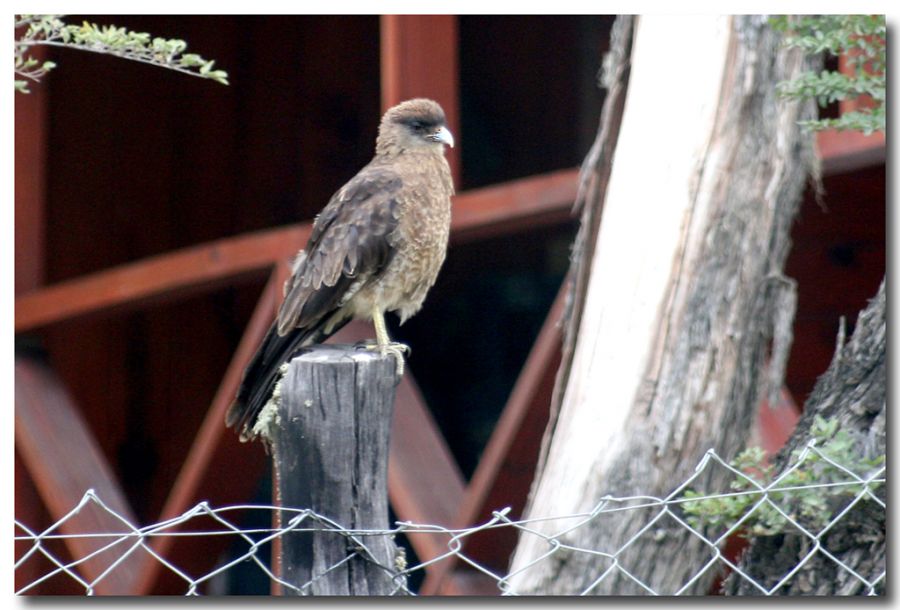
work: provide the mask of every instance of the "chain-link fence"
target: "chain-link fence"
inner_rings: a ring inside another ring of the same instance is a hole
[[[203,502],[176,518],[141,527],[128,522],[90,490],[70,512],[44,531],[37,532],[16,520],[16,570],[27,570],[31,561],[47,568],[17,590],[18,594],[41,593],[41,584],[55,578],[71,579],[87,594],[97,594],[101,583],[138,556],[157,562],[183,582],[185,595],[228,593],[228,581],[234,570],[251,571],[290,592],[310,593],[318,580],[331,577],[354,561],[375,561],[369,547],[375,537],[435,536],[444,540],[447,551],[427,561],[408,561],[401,549],[391,564],[379,566],[392,576],[394,594],[412,594],[423,573],[450,559],[492,581],[498,594],[515,595],[517,586],[534,566],[559,552],[585,554],[609,564],[590,584],[570,594],[589,594],[611,574],[623,575],[648,594],[675,595],[688,593],[697,580],[715,573],[752,583],[753,594],[778,595],[813,559],[825,557],[857,585],[857,592],[872,595],[883,594],[886,575],[883,556],[871,573],[863,573],[843,559],[845,549],[828,549],[827,536],[843,526],[856,509],[885,513],[883,460],[838,462],[834,451],[825,451],[810,443],[788,469],[776,474],[747,458],[729,463],[709,450],[691,476],[666,496],[604,497],[593,509],[579,514],[512,519],[509,509],[496,510],[490,520],[474,527],[453,529],[438,525],[397,522],[394,528],[380,531],[347,529],[315,511],[260,505],[212,507]],[[656,592],[616,560],[622,551],[640,537],[656,535],[654,525],[662,519],[673,519],[688,533],[701,539],[709,548],[712,556],[679,589]],[[321,570],[309,582],[287,582],[271,568],[271,554],[285,535],[329,531],[345,540],[346,556]],[[805,551],[774,585],[757,582],[726,549],[729,543],[743,537],[778,536],[788,532],[803,539]],[[467,543],[480,534],[499,528],[512,528],[520,536],[538,536],[546,545],[546,552],[512,573],[490,568],[467,554]],[[203,574],[191,574],[157,551],[159,538],[186,537],[196,540],[223,536],[229,539],[231,551],[214,569]],[[602,527],[604,516],[621,511],[643,511],[647,524],[618,549],[584,548],[572,543],[581,529]],[[89,534],[61,534],[67,521],[98,510],[108,524],[112,516],[118,526]],[[693,487],[706,468],[721,466],[734,473],[728,488],[717,493],[699,492]],[[248,514],[258,517],[249,521],[270,523],[276,511],[281,511],[281,527],[247,527]],[[77,537],[89,550],[74,558],[71,544]],[[84,568],[93,561],[92,571]]]

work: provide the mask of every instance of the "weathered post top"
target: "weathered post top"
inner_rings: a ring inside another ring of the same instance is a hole
[[[394,357],[356,346],[319,345],[304,351],[288,363],[275,395],[260,415],[259,431],[269,445],[274,463],[276,504],[290,509],[309,509],[340,527],[308,517],[283,536],[279,559],[281,579],[297,587],[300,594],[325,595],[389,595],[405,592],[405,577],[399,574],[403,561],[389,535],[349,535],[350,530],[388,530],[387,468],[390,431],[397,377]],[[280,527],[286,528],[297,512],[282,511]]]

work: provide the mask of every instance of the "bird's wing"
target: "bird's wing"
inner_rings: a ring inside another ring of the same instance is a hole
[[[311,235],[306,247],[295,260],[292,275],[285,285],[285,297],[277,317],[278,334],[285,335],[293,329],[314,326],[339,307],[351,286],[358,281],[366,282],[376,276],[390,261],[394,253],[391,236],[399,224],[397,196],[403,185],[401,177],[392,169],[375,166],[367,166],[334,195],[315,221]]]
[[[339,308],[356,281],[368,282],[389,263],[395,252],[390,238],[399,223],[397,197],[403,183],[397,173],[387,168],[368,166],[334,195],[315,221],[306,248],[299,253],[293,264],[293,273],[285,284],[285,296],[276,321],[245,370],[241,385],[227,415],[226,424],[241,430],[241,439],[253,438],[255,434],[250,427],[272,393],[279,374],[279,365],[286,360],[299,348],[310,343],[321,342],[345,323],[345,319],[332,320],[330,315]]]

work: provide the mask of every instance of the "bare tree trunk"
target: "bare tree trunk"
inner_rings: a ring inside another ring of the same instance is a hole
[[[743,447],[763,391],[780,388],[795,299],[794,284],[781,273],[789,247],[789,231],[813,162],[810,137],[802,135],[796,121],[813,116],[812,105],[777,100],[774,85],[810,67],[801,54],[784,50],[762,17],[637,17],[627,95],[608,188],[585,207],[604,211],[599,230],[582,284],[583,313],[577,323],[570,367],[559,376],[566,380],[525,518],[552,517],[592,511],[605,496],[666,495],[688,476],[709,447],[728,459]],[[570,533],[563,530],[572,522],[538,521],[529,526],[538,534],[523,533],[511,566],[510,591],[521,594],[630,594],[705,593],[714,574],[709,570],[682,591],[710,558],[710,548],[669,516],[655,523],[650,531],[639,533],[653,514],[627,510],[600,515]],[[703,488],[726,487],[726,473],[712,470],[694,485]],[[543,537],[606,555],[553,547]]]
[[[886,309],[885,286],[884,281],[867,308],[860,313],[852,338],[846,345],[842,326],[832,364],[820,378],[805,405],[804,412],[794,433],[776,458],[776,470],[780,472],[786,467],[792,452],[806,445],[812,436],[810,432],[814,418],[837,419],[840,429],[849,432],[854,441],[854,453],[865,459],[876,458],[885,454],[886,390]],[[832,507],[831,514],[841,516],[820,541],[821,546],[844,565],[839,564],[821,552],[815,552],[790,579],[773,592],[783,595],[851,595],[884,594],[884,580],[878,578],[885,573],[886,511],[882,504],[867,498],[853,506],[847,513],[841,514],[852,498],[845,498],[841,504]],[[755,538],[742,558],[740,569],[765,589],[771,590],[812,552],[814,544],[811,539],[795,531],[777,535]],[[759,588],[737,575],[731,576],[726,588],[727,593],[742,595],[760,594]],[[886,501],[882,485],[876,493],[881,502]]]

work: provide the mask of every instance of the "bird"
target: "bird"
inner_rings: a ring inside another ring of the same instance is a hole
[[[254,423],[265,405],[270,401],[291,357],[301,349],[324,341],[354,318],[373,322],[376,342],[366,347],[395,357],[397,378],[403,375],[404,357],[409,347],[391,341],[384,320],[385,312],[395,312],[402,324],[419,311],[446,257],[454,187],[444,148],[455,146],[442,106],[430,99],[416,97],[389,108],[380,120],[373,159],[335,193],[314,220],[308,241],[291,262],[291,273],[284,285],[283,298],[276,318],[244,372],[237,394],[226,414],[226,426],[235,428],[243,442],[257,437]]]

